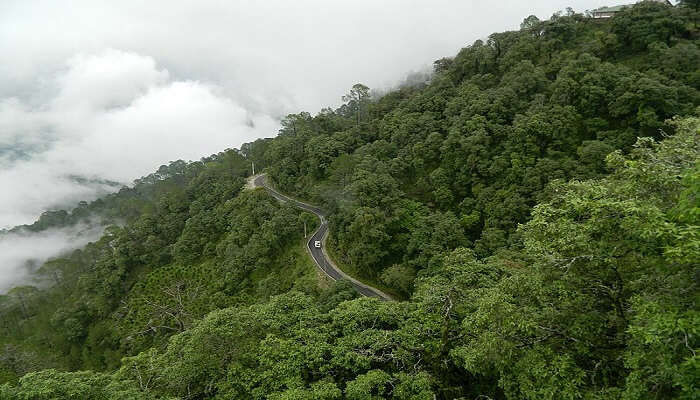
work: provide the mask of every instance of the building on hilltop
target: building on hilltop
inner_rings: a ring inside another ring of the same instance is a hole
[[[617,6],[607,7],[602,7],[591,11],[592,17],[596,19],[609,18],[613,17],[617,13],[629,5],[619,5]]]
[[[631,4],[622,5],[607,7],[602,7],[591,11],[592,17],[597,19],[610,18],[625,8],[631,6]],[[668,0],[642,0],[645,1],[649,1],[666,4],[667,5],[672,6],[672,3]]]

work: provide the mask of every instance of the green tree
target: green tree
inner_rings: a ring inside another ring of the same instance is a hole
[[[363,106],[368,102],[370,97],[369,88],[363,84],[357,83],[351,88],[350,92],[342,97],[342,101],[347,102],[350,108],[354,113],[356,117],[356,122],[359,127],[361,120],[361,115],[363,111]]]
[[[540,22],[539,17],[538,19],[536,15],[531,15],[526,18],[523,21],[520,25],[520,29],[523,30],[531,29],[537,26]]]

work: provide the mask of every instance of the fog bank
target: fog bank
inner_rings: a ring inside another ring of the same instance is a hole
[[[90,224],[86,223],[63,229],[51,229],[37,233],[26,231],[7,233],[0,233],[0,294],[17,285],[35,283],[31,273],[37,270],[46,261],[51,258],[82,247],[89,243],[98,239],[102,235],[104,228],[98,224]]]

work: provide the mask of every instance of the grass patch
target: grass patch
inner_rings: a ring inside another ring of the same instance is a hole
[[[311,294],[318,294],[320,288],[315,265],[306,252],[304,248],[305,240],[302,238],[289,243],[284,250],[275,260],[272,268],[268,268],[264,270],[256,270],[251,276],[256,298],[262,298],[284,293],[290,290],[297,290]]]

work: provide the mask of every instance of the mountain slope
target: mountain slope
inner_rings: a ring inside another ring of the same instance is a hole
[[[288,115],[277,138],[262,140],[192,163],[177,162],[137,182],[136,186],[57,218],[46,218],[32,229],[71,223],[87,215],[102,215],[107,223],[119,220],[100,241],[44,265],[39,272],[56,283],[48,288],[18,287],[0,298],[0,381],[0,398],[97,398],[445,399],[462,398],[523,399],[694,398],[698,390],[697,281],[700,235],[697,204],[700,150],[698,43],[691,10],[645,1],[608,21],[596,21],[574,14],[541,21],[528,17],[520,31],[495,34],[462,50],[455,58],[438,60],[430,83],[398,89],[375,100],[363,85],[354,86],[346,104],[336,110]],[[319,281],[312,263],[300,250],[304,222],[313,227],[315,217],[280,203],[262,191],[241,191],[250,161],[265,169],[280,189],[330,210],[331,245],[340,262],[369,281],[376,280],[399,291],[406,301],[390,302],[359,298],[348,284]]]
[[[259,145],[271,177],[280,189],[323,206],[330,213],[331,243],[341,262],[364,278],[383,283],[407,295],[411,293],[411,279],[404,278],[440,269],[444,253],[460,246],[472,247],[481,258],[518,243],[515,227],[529,219],[532,206],[547,198],[546,187],[555,179],[590,179],[606,175],[605,155],[616,149],[629,150],[639,135],[660,138],[663,132],[672,133],[674,128],[664,121],[675,115],[692,115],[700,103],[699,48],[685,9],[643,2],[606,22],[574,14],[540,22],[529,18],[520,31],[497,33],[462,50],[455,58],[437,60],[431,82],[423,87],[406,87],[373,101],[365,94],[333,112],[323,112],[313,117],[306,113],[287,116],[277,139]]]

